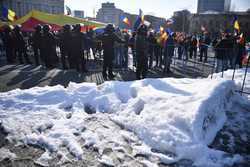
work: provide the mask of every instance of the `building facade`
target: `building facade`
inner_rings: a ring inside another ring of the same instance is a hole
[[[97,21],[98,21],[106,23],[111,23],[116,25],[117,27],[119,24],[121,19],[119,19],[123,16],[124,12],[120,9],[118,9],[116,8],[114,3],[110,3],[108,2],[106,3],[102,3],[102,8],[99,9],[97,13],[97,17],[96,15]]]
[[[116,8],[114,3],[111,3],[107,2],[109,3],[104,3],[102,4],[102,8],[98,10],[96,18],[96,20],[101,22],[108,23],[112,23],[121,28],[129,29],[133,29],[133,26],[138,16],[138,15],[127,13],[120,9]],[[151,27],[156,29],[165,24],[166,20],[166,19],[149,15],[145,15],[144,19],[148,21],[151,23]],[[130,22],[130,25],[126,25],[123,21],[122,19],[123,17],[127,17]]]
[[[25,15],[32,10],[37,10],[53,14],[64,14],[64,0],[0,0],[0,8],[4,7],[3,6],[14,11],[18,17],[21,17]]]
[[[198,6],[197,13],[205,13],[210,11],[217,12],[226,12],[230,11],[231,4],[231,0],[198,0]]]
[[[74,17],[83,18],[84,18],[84,11],[78,10],[74,10],[73,14],[74,12]]]
[[[237,16],[240,25],[241,33],[242,31],[245,35],[250,36],[250,13],[244,12],[229,12],[229,13],[209,14],[193,14],[190,18],[190,29],[189,27],[190,33],[194,33],[201,32],[201,26],[204,26],[207,30],[209,32],[212,34],[217,34],[221,31],[230,30],[228,31],[232,32],[234,31],[233,24],[234,17]]]

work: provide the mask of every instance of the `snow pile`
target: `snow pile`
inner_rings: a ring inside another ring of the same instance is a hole
[[[194,161],[195,165],[199,165],[203,166],[205,164],[214,165],[218,164],[220,166],[226,164],[224,163],[233,164],[229,160],[227,163],[223,157],[223,153],[219,151],[211,150],[207,147],[213,140],[217,133],[223,126],[226,120],[225,112],[230,105],[231,98],[235,88],[233,82],[229,81],[215,80],[212,82],[206,79],[198,80],[184,80],[168,79],[164,80],[147,80],[136,83],[130,87],[136,90],[137,94],[136,98],[130,100],[130,103],[121,112],[117,113],[113,120],[123,125],[128,129],[135,132],[152,150],[143,150],[149,153],[151,151],[158,153],[164,153],[165,156],[161,155],[162,160],[166,163],[171,163],[183,159],[190,159]]]
[[[10,152],[10,150],[4,148],[0,148],[0,162],[5,159],[10,159],[11,160],[16,158],[16,155],[14,153]]]
[[[94,145],[100,148],[104,139],[118,142],[121,140],[120,136],[113,134],[120,134],[114,130],[116,129],[98,130],[98,128],[86,129],[85,125],[91,117],[86,113],[92,113],[98,118],[108,115],[112,120],[126,129],[135,133],[147,146],[136,148],[146,154],[152,154],[160,157],[163,162],[170,163],[185,159],[192,160],[196,166],[213,166],[232,165],[236,160],[240,160],[238,156],[229,157],[223,152],[217,150],[213,150],[207,147],[214,139],[217,133],[223,126],[226,120],[225,112],[231,104],[231,100],[234,95],[235,86],[234,82],[220,79],[169,79],[148,79],[140,81],[128,82],[107,82],[100,86],[86,83],[80,84],[71,83],[67,89],[60,86],[39,88],[38,87],[27,90],[16,90],[0,94],[0,119],[4,127],[9,133],[9,140],[20,140],[25,143],[37,145],[43,148],[48,152],[57,152],[63,156],[66,154],[59,148],[63,146],[67,148],[69,152],[81,160],[83,153],[82,145]]]

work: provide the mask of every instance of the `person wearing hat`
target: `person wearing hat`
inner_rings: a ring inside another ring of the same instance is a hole
[[[103,77],[106,81],[107,77],[107,69],[108,71],[108,76],[111,80],[112,79],[115,77],[113,73],[113,69],[114,51],[114,44],[116,41],[120,43],[124,43],[125,41],[117,36],[115,33],[115,29],[113,25],[114,24],[108,24],[105,28],[104,33],[98,36],[97,35],[97,39],[101,40],[103,45],[104,54],[103,55],[104,59],[103,66],[103,72],[102,70]]]
[[[71,30],[71,25],[67,24],[63,26],[63,29],[59,37],[60,38],[60,42],[61,58],[62,66],[64,70],[68,69],[66,61],[70,56],[71,48],[71,37],[72,39]]]
[[[23,58],[24,58],[27,64],[31,64],[31,61],[30,61],[28,56],[27,53],[26,43],[24,39],[23,35],[21,31],[21,25],[16,25],[13,30],[14,41],[14,45],[15,49],[14,54],[16,54],[19,60],[20,65],[21,64],[25,63],[23,62]]]
[[[148,33],[148,29],[146,25],[142,25],[137,29],[137,33],[135,38],[135,42],[136,58],[137,63],[136,64],[136,79],[141,80],[139,79],[144,79],[146,76],[148,68],[148,48],[149,46],[147,34]]]
[[[44,24],[42,31],[43,29],[42,40],[42,49],[41,47],[42,58],[44,61],[46,67],[48,68],[52,68],[56,67],[56,66],[58,59],[56,52],[56,40],[54,35],[50,32],[51,28],[51,26],[47,24],[45,26]]]
[[[86,37],[81,31],[82,24],[75,24],[71,34],[70,47],[71,45],[71,50],[68,60],[69,58],[69,65],[71,69],[75,69],[79,72],[88,72],[86,68],[86,61],[84,57],[84,42]]]
[[[42,27],[39,23],[34,29],[35,29],[35,31],[33,35],[31,40],[33,49],[34,50],[34,54],[35,62],[36,66],[39,66],[40,63],[39,58],[42,58],[40,57],[41,55],[41,43],[42,39],[41,41],[42,37]]]

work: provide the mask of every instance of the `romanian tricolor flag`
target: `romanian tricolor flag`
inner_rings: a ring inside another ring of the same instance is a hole
[[[124,23],[129,26],[131,26],[131,24],[128,18],[126,17],[122,17],[122,19],[123,23]]]
[[[240,31],[240,27],[237,17],[235,15],[234,20],[234,24],[233,22],[234,26],[234,30],[235,29],[239,32]]]
[[[142,10],[140,8],[139,13],[139,15],[141,19],[142,25],[144,22],[144,15]]]
[[[142,11],[140,8],[139,13],[139,15],[136,20],[134,24],[134,31],[136,31],[139,26],[144,23],[144,16]]]
[[[7,7],[3,7],[2,10],[2,15],[5,19],[6,17],[6,20],[10,21],[14,21],[16,18],[16,13],[15,12],[11,10],[6,8]]]

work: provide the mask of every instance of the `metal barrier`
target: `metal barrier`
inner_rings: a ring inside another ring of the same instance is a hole
[[[228,69],[233,69],[234,71],[232,76],[232,80],[234,80],[235,73],[236,69],[236,61],[234,60],[235,63],[231,63],[230,65],[229,59],[230,61],[229,55],[225,54],[225,59],[223,56],[221,61],[222,65],[222,68],[218,71],[218,66],[217,68],[218,63],[218,59],[216,57],[216,51],[220,51],[220,49],[215,50],[213,47],[208,47],[208,49],[207,62],[201,61],[200,60],[200,51],[198,47],[197,52],[197,53],[196,57],[190,58],[189,49],[184,50],[184,51],[181,55],[181,57],[178,53],[178,46],[173,46],[175,47],[171,65],[171,70],[184,74],[184,76],[188,76],[190,73],[190,77],[194,78],[199,77],[206,77],[211,76],[211,79],[213,79],[213,75],[215,72],[221,72],[221,76],[223,79],[224,75],[224,71]],[[88,70],[91,72],[101,72],[102,70],[101,65],[103,60],[102,56],[98,55],[100,56],[97,60],[93,59],[89,60],[88,64],[90,68]],[[250,94],[250,92],[246,91],[245,92],[245,87],[247,80],[246,81],[249,65],[249,61],[250,55],[248,58],[248,62],[245,68],[245,72],[241,87],[242,88],[238,91],[242,94]],[[162,65],[164,66],[164,53],[161,51],[160,57]],[[113,70],[116,71],[124,71],[127,70],[123,67],[120,68],[118,67]],[[30,48],[29,46],[28,52],[31,57],[33,55],[31,46]],[[57,48],[57,54],[60,58],[60,52]],[[233,48],[231,51],[227,52],[227,53],[231,52],[235,52]],[[134,71],[134,67],[130,69]],[[132,54],[132,51],[130,50],[130,54]],[[134,60],[130,60],[131,63]],[[226,67],[224,66],[226,63]],[[86,58],[86,53],[85,56]],[[155,59],[155,54],[154,57]],[[134,65],[130,66],[131,67]]]
[[[194,69],[198,67],[200,67],[200,71],[201,77],[207,77],[210,75],[212,80],[213,78],[213,74],[216,73],[221,72],[221,77],[224,78],[224,71],[231,69],[233,70],[232,79],[233,80],[235,80],[235,73],[240,60],[237,57],[237,50],[233,48],[231,49],[224,49],[209,47],[208,50],[207,62],[197,60],[197,58],[199,59],[200,52],[198,48],[196,59],[190,59],[188,53],[182,54],[181,59],[177,52],[177,47],[175,47],[175,50],[172,63],[173,67],[171,68],[175,69],[177,62],[181,62],[183,67],[183,68],[180,69],[183,70],[183,73],[187,73],[187,71],[184,67],[188,65],[187,64],[191,65]],[[248,54],[248,58],[245,66],[243,67],[245,68],[244,73],[244,77],[242,80],[241,89],[237,91],[241,93],[242,94],[250,94],[250,87],[246,92],[245,88],[247,75],[249,73],[250,69],[249,67],[250,63],[250,49],[247,50]],[[221,50],[223,55],[219,58],[218,57],[220,53],[221,55]],[[218,68],[218,66],[220,63],[222,67]]]

